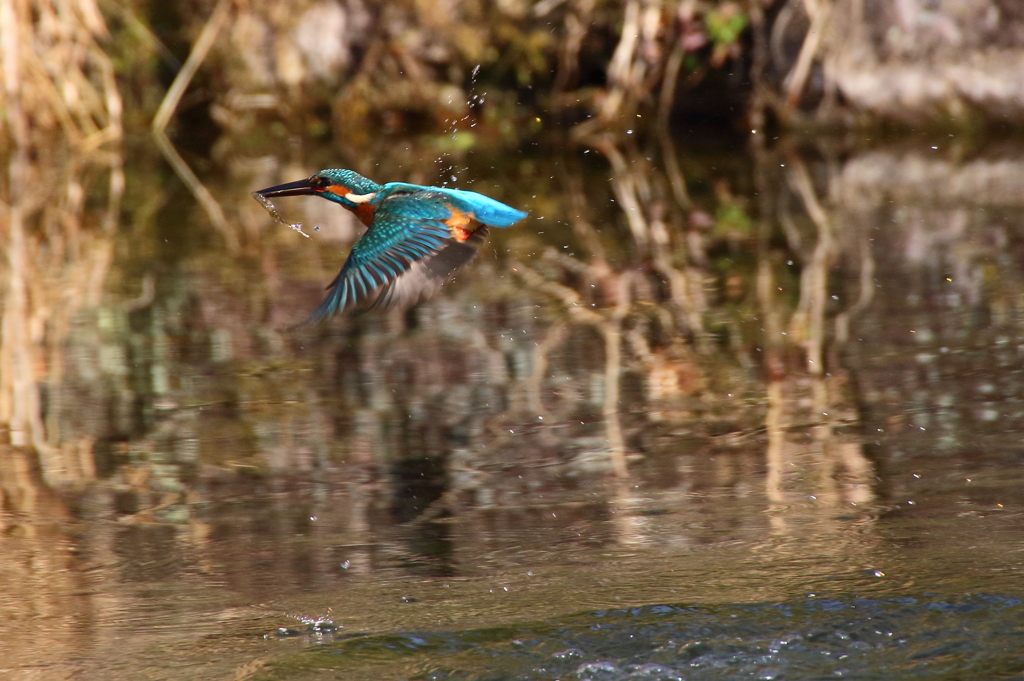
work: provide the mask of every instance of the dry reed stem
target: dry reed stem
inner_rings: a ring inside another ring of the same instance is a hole
[[[63,133],[63,138],[78,150],[94,148],[121,137],[122,101],[115,82],[113,64],[99,43],[110,36],[94,0],[0,0],[0,60],[5,86],[0,96],[0,107],[6,114],[7,133],[16,145],[45,146],[57,128]]]

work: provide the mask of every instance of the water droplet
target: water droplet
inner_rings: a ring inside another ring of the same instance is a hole
[[[350,565],[350,560],[346,560],[339,565],[343,569],[349,569]]]

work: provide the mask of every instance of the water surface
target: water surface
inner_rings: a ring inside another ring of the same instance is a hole
[[[451,181],[532,211],[530,220],[493,236],[479,257],[435,298],[411,310],[349,317],[312,329],[286,330],[315,307],[358,229],[340,210],[311,198],[276,202],[286,218],[321,227],[309,240],[271,221],[247,192],[338,163],[332,149],[238,151],[227,175],[206,178],[229,218],[231,235],[217,232],[159,160],[143,151],[63,167],[55,194],[28,198],[5,247],[3,365],[10,440],[0,455],[0,609],[1,673],[12,678],[537,678],[1007,678],[1021,675],[1024,526],[1022,369],[1024,172],[1015,146],[961,149],[936,140],[909,139],[888,144],[705,141],[696,135],[647,149],[622,142],[514,148],[478,145],[439,164],[437,141],[408,141],[351,163],[379,180]]]

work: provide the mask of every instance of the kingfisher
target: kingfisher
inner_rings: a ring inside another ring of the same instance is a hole
[[[349,169],[324,169],[305,179],[269,187],[253,193],[266,198],[297,196],[319,196],[350,210],[368,229],[356,242],[338,274],[328,287],[329,294],[306,322],[313,323],[356,307],[375,307],[408,306],[434,293],[460,268],[473,258],[491,227],[506,228],[524,218],[527,214],[481,194],[457,189],[392,182],[381,185]]]

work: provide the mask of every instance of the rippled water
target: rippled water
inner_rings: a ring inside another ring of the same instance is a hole
[[[95,158],[62,169],[53,194],[18,199],[5,253],[0,411],[11,428],[0,455],[0,676],[14,678],[716,679],[721,678],[1018,678],[1024,639],[1023,343],[1024,311],[1024,171],[1012,146],[971,149],[911,138],[882,147],[833,141],[810,147],[783,140],[763,149],[729,137],[710,144],[696,135],[678,142],[684,153],[607,143],[550,152],[479,145],[439,170],[436,142],[408,143],[352,163],[380,180],[435,181],[456,172],[458,183],[531,211],[530,220],[500,234],[442,294],[406,313],[367,314],[300,331],[285,330],[315,307],[357,230],[335,207],[302,198],[277,202],[285,219],[322,227],[310,241],[272,222],[247,192],[339,162],[331,149],[237,154],[226,176],[208,178],[232,231],[221,235],[155,157]]]
[[[1004,678],[1024,672],[1021,656],[1021,600],[980,594],[950,601],[933,597],[864,598],[844,599],[809,597],[786,603],[719,606],[651,606],[597,611],[586,616],[532,624],[504,626],[457,632],[424,632],[352,637],[343,641],[323,644],[270,665],[270,671],[288,676],[299,673],[308,678],[334,677],[324,671],[344,668],[369,679],[378,674],[391,678],[389,667],[400,666],[410,679],[564,679],[677,681],[681,679],[882,678],[896,676],[918,678]]]

